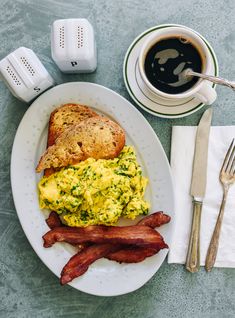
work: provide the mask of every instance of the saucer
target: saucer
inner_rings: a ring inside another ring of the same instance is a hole
[[[132,99],[142,108],[146,111],[156,116],[166,118],[178,118],[186,116],[195,112],[205,105],[194,97],[182,101],[175,100],[169,101],[157,96],[147,89],[140,76],[138,66],[138,58],[142,45],[147,38],[155,32],[157,33],[159,29],[178,26],[190,29],[184,26],[173,24],[166,24],[153,27],[145,31],[136,38],[129,47],[125,56],[123,68],[123,73],[125,85]],[[206,39],[196,32],[205,43],[209,50],[211,56],[211,60],[209,73],[218,77],[218,64],[216,56],[211,46]],[[213,87],[217,86],[215,84],[208,82]]]

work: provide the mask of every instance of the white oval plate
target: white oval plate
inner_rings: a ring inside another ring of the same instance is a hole
[[[59,277],[62,269],[73,253],[66,243],[57,243],[52,247],[47,249],[43,247],[42,237],[48,230],[45,220],[46,214],[39,209],[38,203],[37,184],[42,175],[35,174],[35,168],[40,157],[46,146],[48,121],[51,112],[60,105],[71,102],[85,104],[97,111],[115,120],[126,130],[127,144],[131,144],[135,147],[139,161],[142,166],[144,175],[149,178],[149,183],[145,198],[151,203],[151,212],[162,210],[172,216],[174,209],[174,200],[172,178],[167,158],[161,145],[154,131],[139,111],[125,99],[111,90],[97,84],[77,82],[59,85],[46,92],[33,102],[25,114],[18,128],[13,145],[11,161],[11,184],[16,210],[23,229],[34,250],[53,273]],[[138,264],[121,264],[103,259],[95,262],[84,275],[73,280],[70,285],[79,290],[93,295],[108,296],[120,295],[136,290],[148,281],[156,272],[167,255],[168,250],[164,250]],[[159,229],[166,241],[170,245],[173,221]]]

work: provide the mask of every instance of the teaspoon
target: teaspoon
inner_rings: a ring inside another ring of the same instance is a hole
[[[186,69],[182,72],[182,76],[185,77],[185,78],[194,76],[205,79],[214,83],[217,84],[230,87],[232,89],[235,91],[235,82],[232,82],[222,78],[214,76],[203,74],[196,72],[195,72],[190,69]]]

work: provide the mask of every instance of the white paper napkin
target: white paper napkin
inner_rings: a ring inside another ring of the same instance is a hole
[[[176,206],[175,209],[175,226],[168,258],[168,263],[178,263],[183,264],[185,263],[191,227],[192,215],[192,198],[190,195],[190,190],[196,131],[197,127],[181,126],[174,126],[172,133],[171,160],[171,164],[174,181]],[[207,251],[216,221],[219,211],[220,205],[222,198],[222,187],[219,181],[219,172],[227,150],[232,140],[235,136],[235,126],[219,126],[215,127],[211,127],[210,133],[208,153],[207,187],[203,205],[201,221],[201,236],[200,234],[201,243],[200,247],[201,253],[201,265],[204,265]],[[220,267],[235,267],[235,184],[230,189],[228,195],[220,238],[220,242],[215,266]]]

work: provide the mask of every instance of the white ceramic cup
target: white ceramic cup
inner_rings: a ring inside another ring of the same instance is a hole
[[[176,27],[164,28],[159,30],[155,33],[148,37],[142,46],[139,57],[138,64],[139,72],[142,79],[147,89],[165,100],[179,100],[183,102],[192,98],[197,98],[201,102],[208,105],[212,104],[215,100],[217,96],[215,89],[205,80],[200,79],[196,82],[194,86],[184,92],[177,94],[169,94],[162,91],[153,86],[146,76],[144,68],[145,60],[148,52],[154,44],[164,39],[175,37],[181,37],[189,41],[193,44],[200,54],[202,59],[202,74],[209,74],[208,71],[212,62],[212,58],[210,54],[209,50],[205,43],[199,35],[191,29],[181,26]]]

